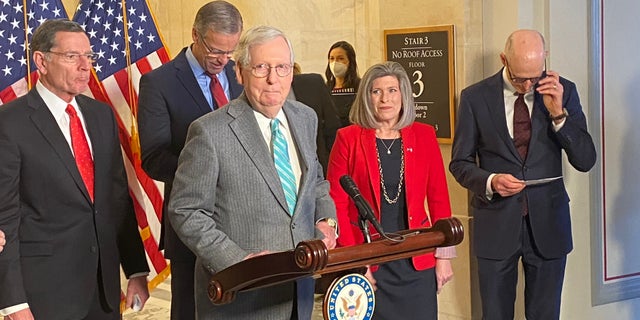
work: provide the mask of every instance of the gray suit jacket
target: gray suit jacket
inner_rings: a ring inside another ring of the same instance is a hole
[[[239,262],[249,254],[264,250],[280,251],[293,249],[300,241],[322,237],[321,232],[315,228],[315,222],[322,218],[335,217],[335,206],[329,195],[329,183],[323,178],[322,169],[316,157],[316,139],[317,117],[312,109],[295,101],[287,101],[283,107],[299,156],[302,173],[299,189],[297,205],[293,216],[289,215],[284,193],[268,147],[263,138],[251,107],[244,94],[224,108],[206,115],[193,122],[190,127],[185,146],[180,157],[169,205],[169,218],[177,233],[183,241],[197,256],[196,273],[196,304],[199,319],[288,319],[291,314],[294,296],[293,284],[289,283],[239,294],[232,304],[216,307],[208,300],[206,289],[209,276]],[[306,283],[298,282],[298,303],[298,315],[303,319],[310,318],[313,295],[313,287],[307,278]]]

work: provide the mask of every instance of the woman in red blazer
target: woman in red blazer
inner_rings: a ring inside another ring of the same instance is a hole
[[[443,162],[433,126],[415,122],[415,111],[410,81],[402,66],[394,61],[372,66],[364,75],[350,114],[352,125],[339,130],[330,155],[327,177],[331,185],[331,194],[336,204],[340,235],[337,242],[343,247],[363,243],[364,238],[359,226],[359,215],[354,203],[340,185],[340,178],[345,175],[351,176],[358,187],[364,199],[371,205],[385,232],[430,227],[439,219],[450,217],[451,212]],[[449,259],[455,257],[455,248],[437,248],[435,255],[431,253],[370,267],[366,275],[377,289],[374,319],[412,319],[419,315],[424,319],[437,319],[437,291],[454,276]],[[375,229],[369,227],[375,239]]]

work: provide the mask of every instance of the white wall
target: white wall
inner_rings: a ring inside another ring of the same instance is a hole
[[[580,174],[569,170],[568,183],[569,192],[572,197],[571,207],[572,211],[575,250],[569,255],[565,282],[562,308],[562,319],[640,319],[640,299],[628,300],[592,307],[591,298],[591,268],[586,266],[591,266],[591,237],[599,237],[599,234],[592,234],[590,229],[591,219],[599,219],[599,210],[590,207],[590,201],[592,194],[600,189],[596,186],[585,188],[589,183],[588,175]],[[549,40],[552,49],[551,60],[552,67],[558,69],[577,84],[586,115],[597,114],[596,109],[600,107],[595,101],[589,102],[589,71],[591,67],[589,59],[589,37],[591,1],[566,0],[562,1],[549,1]]]

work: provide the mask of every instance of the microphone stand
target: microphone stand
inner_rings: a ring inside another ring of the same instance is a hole
[[[368,221],[365,219],[361,217],[359,219],[359,225],[362,232],[364,236],[365,243],[371,243],[371,237],[368,225]]]
[[[364,237],[365,243],[371,243],[371,237],[369,229],[369,226],[366,213],[366,208],[363,208],[360,204],[356,202],[356,206],[358,210],[359,214],[359,226],[362,232]]]

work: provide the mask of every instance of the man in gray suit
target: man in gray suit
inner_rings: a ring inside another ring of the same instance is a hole
[[[192,123],[179,161],[169,205],[169,219],[181,239],[196,255],[196,307],[198,319],[310,319],[313,305],[314,280],[309,278],[260,289],[239,293],[232,304],[214,306],[207,297],[207,285],[210,275],[248,258],[267,253],[293,249],[297,243],[314,238],[322,238],[329,249],[335,247],[335,206],[329,195],[329,184],[324,178],[316,154],[317,117],[312,109],[298,102],[286,99],[291,87],[294,56],[290,42],[282,32],[274,28],[264,26],[251,29],[241,38],[236,53],[238,79],[245,87],[244,93],[224,108],[203,116]],[[284,152],[293,182],[283,187],[281,173],[282,162],[273,160],[272,152],[287,147]]]

